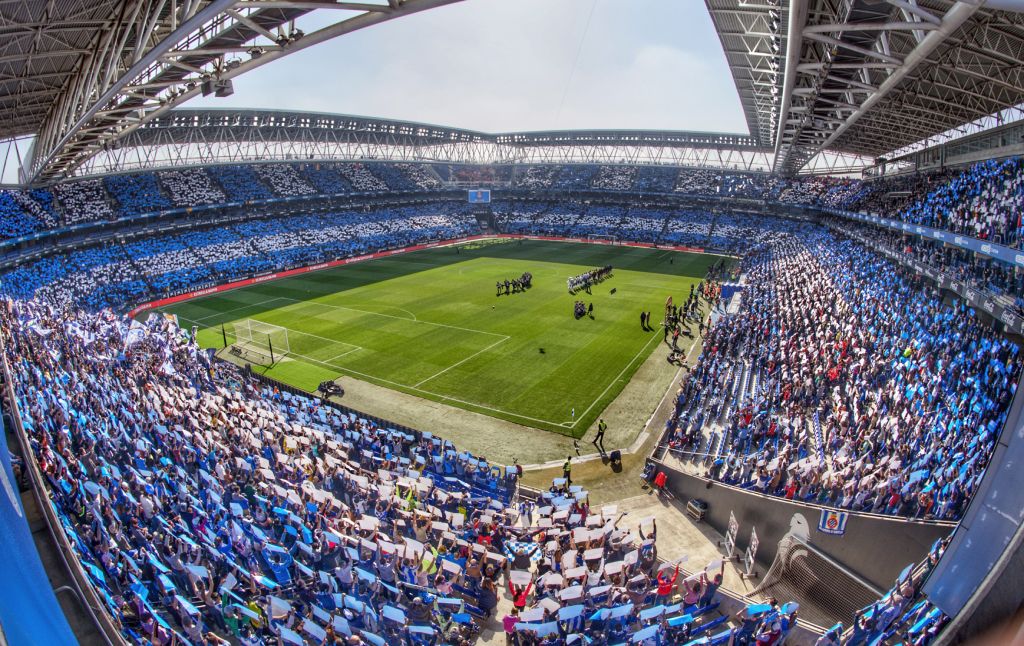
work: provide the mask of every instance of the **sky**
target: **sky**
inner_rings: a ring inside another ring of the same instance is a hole
[[[234,78],[234,95],[227,98],[206,97],[187,102],[186,107],[253,107],[331,112],[415,121],[492,132],[602,128],[687,130],[746,133],[746,124],[722,49],[703,1],[697,0],[468,0],[367,28],[300,51]],[[299,26],[307,33],[337,16],[320,11]]]

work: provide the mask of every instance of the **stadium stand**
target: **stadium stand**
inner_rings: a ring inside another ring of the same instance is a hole
[[[209,175],[222,189],[228,201],[244,202],[269,199],[273,197],[272,192],[259,179],[252,166],[242,165],[227,165],[225,166],[213,166],[208,168]],[[213,189],[212,182],[207,181],[207,185]]]
[[[114,219],[115,214],[101,180],[92,179],[79,181],[57,185],[55,189],[56,198],[60,201],[67,225],[84,222]]]
[[[633,187],[637,174],[638,170],[636,166],[618,165],[620,166],[600,166],[591,183],[591,187],[598,190],[621,191],[628,191]]]
[[[1003,424],[1021,365],[1017,345],[992,333],[965,305],[945,306],[933,291],[912,284],[898,268],[855,243],[819,230],[808,230],[765,243],[746,257],[744,269],[751,283],[738,314],[722,316],[706,335],[704,351],[680,392],[669,442],[677,449],[696,452],[692,459],[704,461],[711,477],[766,493],[850,509],[923,518],[958,518],[977,485]],[[893,430],[911,419],[914,427],[897,433]],[[721,428],[706,436],[702,428]]]
[[[388,186],[382,179],[378,177],[369,170],[366,165],[359,163],[348,163],[339,165],[339,170],[356,192],[379,192],[388,190]]]
[[[130,639],[164,641],[174,632],[188,639],[208,629],[241,640],[304,634],[315,641],[325,631],[418,643],[472,643],[483,618],[494,611],[500,578],[522,606],[505,624],[528,639],[586,632],[612,641],[647,636],[680,643],[707,637],[709,643],[783,636],[795,623],[796,605],[751,604],[736,617],[723,615],[706,572],[695,603],[667,603],[658,589],[679,582],[644,554],[650,544],[617,527],[602,539],[575,546],[578,526],[566,521],[587,499],[557,483],[534,505],[511,505],[516,471],[492,466],[425,434],[410,434],[263,384],[199,351],[188,334],[160,316],[135,324],[108,313],[144,300],[259,273],[480,231],[468,204],[438,201],[422,204],[248,220],[184,231],[150,234],[128,241],[91,244],[21,263],[4,274],[6,342],[25,419],[64,523],[94,584]],[[1021,364],[1016,345],[996,335],[963,306],[950,306],[854,239],[859,235],[970,280],[989,292],[1019,299],[1021,280],[1012,269],[927,240],[834,217],[820,225],[732,211],[615,205],[549,199],[498,200],[490,205],[501,232],[578,237],[596,235],[741,253],[748,286],[737,312],[727,314],[715,281],[705,283],[697,299],[714,312],[701,355],[682,383],[667,437],[674,454],[701,466],[709,477],[764,493],[847,509],[918,518],[959,518],[975,490],[1002,426]],[[210,167],[81,181],[54,187],[61,205],[84,221],[148,212],[154,208],[352,191],[419,190],[439,187],[435,173],[420,166],[347,163]],[[533,166],[515,176],[520,188],[600,188],[750,197],[770,193],[781,202],[840,208],[876,200],[888,190],[844,180],[782,180],[750,174],[660,168]],[[901,579],[887,595],[852,618],[848,639],[934,635],[946,618],[916,595],[920,578]],[[58,225],[44,196],[0,193],[0,230],[8,238]],[[638,550],[639,560],[596,578],[569,574],[592,567],[582,548],[603,549],[603,564]],[[530,541],[537,513],[565,531],[551,552]],[[198,430],[197,417],[217,409],[220,431]],[[85,400],[65,408],[73,383],[90,383]],[[146,394],[137,407],[122,407],[131,398],[140,377]],[[432,514],[427,526],[418,525],[411,501]],[[51,395],[30,395],[43,373]],[[82,418],[81,409],[111,422],[102,426]],[[533,575],[517,563],[546,563]],[[116,357],[101,352],[104,346],[126,348]],[[627,592],[604,596],[618,580]],[[249,440],[226,445],[225,432]],[[568,504],[568,515],[543,510]],[[112,360],[117,371],[94,370]],[[916,419],[908,433],[892,430]],[[569,602],[579,593],[584,611]]]
[[[783,638],[796,624],[796,605],[751,604],[742,611],[738,626],[712,633],[731,618],[717,613],[719,578],[706,571],[688,580],[682,602],[669,603],[680,581],[680,566],[656,560],[656,529],[617,527],[623,517],[614,507],[587,511],[587,491],[556,481],[536,502],[511,506],[518,470],[489,464],[428,433],[397,431],[314,399],[262,384],[233,366],[217,362],[169,319],[154,315],[142,324],[102,313],[85,315],[19,300],[0,312],[8,361],[13,368],[22,418],[63,525],[83,567],[128,640],[165,644],[176,638],[199,642],[210,630],[247,644],[266,637],[293,644],[353,636],[375,645],[391,638],[408,644],[473,643],[481,620],[495,614],[500,586],[507,586],[515,609],[503,619],[506,629],[528,639],[554,634],[602,634],[608,640],[659,638],[681,643],[711,634],[716,643],[732,636]],[[557,538],[536,542],[538,531]]]
[[[174,205],[181,207],[190,207],[211,204],[223,203],[227,199],[226,194],[217,188],[211,180],[209,174],[216,172],[212,169],[184,169],[176,171],[165,171],[158,173],[160,181],[166,189]]]
[[[1003,160],[990,160],[973,165],[952,179],[939,185],[925,196],[899,212],[899,219],[917,224],[923,224],[1009,245],[1019,247],[1021,238],[1021,211],[1024,206],[1024,162],[1019,156]]]
[[[16,237],[32,233],[47,228],[46,223],[23,207],[16,197],[16,193],[0,193],[0,236],[7,238]]]
[[[109,194],[116,202],[120,216],[129,216],[160,211],[171,207],[171,203],[162,193],[155,176],[149,172],[130,175],[111,175],[103,178],[103,184]]]
[[[597,174],[599,169],[599,166],[588,164],[570,164],[559,167],[557,174],[551,187],[558,190],[581,190],[589,187]]]
[[[254,166],[256,173],[263,183],[267,186],[279,197],[310,195],[317,193],[316,189],[302,178],[293,166],[285,164],[262,164]]]
[[[679,168],[668,166],[664,167],[656,166],[642,166],[637,173],[636,190],[642,193],[647,192],[668,193],[673,192],[679,172]]]
[[[317,190],[320,194],[331,195],[345,194],[351,192],[352,188],[348,181],[339,173],[336,165],[322,162],[320,163],[309,163],[299,165],[298,170]]]
[[[430,169],[427,165],[419,164],[395,164],[394,168],[405,175],[408,180],[413,184],[415,189],[424,190],[433,190],[441,187],[441,183],[438,178]]]
[[[552,187],[559,172],[559,167],[552,165],[545,166],[530,166],[525,168],[525,170],[517,170],[514,180],[515,187],[530,190],[543,189],[547,189]]]

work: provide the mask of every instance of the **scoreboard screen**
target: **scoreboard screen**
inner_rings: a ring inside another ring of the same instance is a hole
[[[468,202],[472,204],[489,204],[491,200],[490,197],[490,190],[479,189],[468,190]]]

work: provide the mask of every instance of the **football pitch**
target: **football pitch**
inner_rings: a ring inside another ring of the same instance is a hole
[[[631,247],[557,242],[490,239],[390,256],[242,288],[168,306],[161,311],[177,314],[182,325],[197,325],[202,346],[220,348],[233,342],[235,323],[248,320],[287,328],[288,354],[277,351],[274,364],[253,369],[311,392],[324,380],[352,378],[531,427],[579,437],[618,394],[664,336],[660,328],[645,332],[640,325],[640,311],[650,311],[654,322],[660,321],[668,295],[681,303],[720,256]],[[613,275],[587,293],[568,294],[565,279],[603,265],[613,265]],[[533,287],[525,292],[496,296],[495,282],[520,277],[525,271],[533,274]],[[574,301],[593,303],[593,317],[573,318]]]

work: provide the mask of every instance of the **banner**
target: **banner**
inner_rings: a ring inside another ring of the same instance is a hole
[[[833,510],[828,510],[822,509],[818,530],[824,533],[834,535],[844,535],[848,516],[848,512],[841,512]]]

